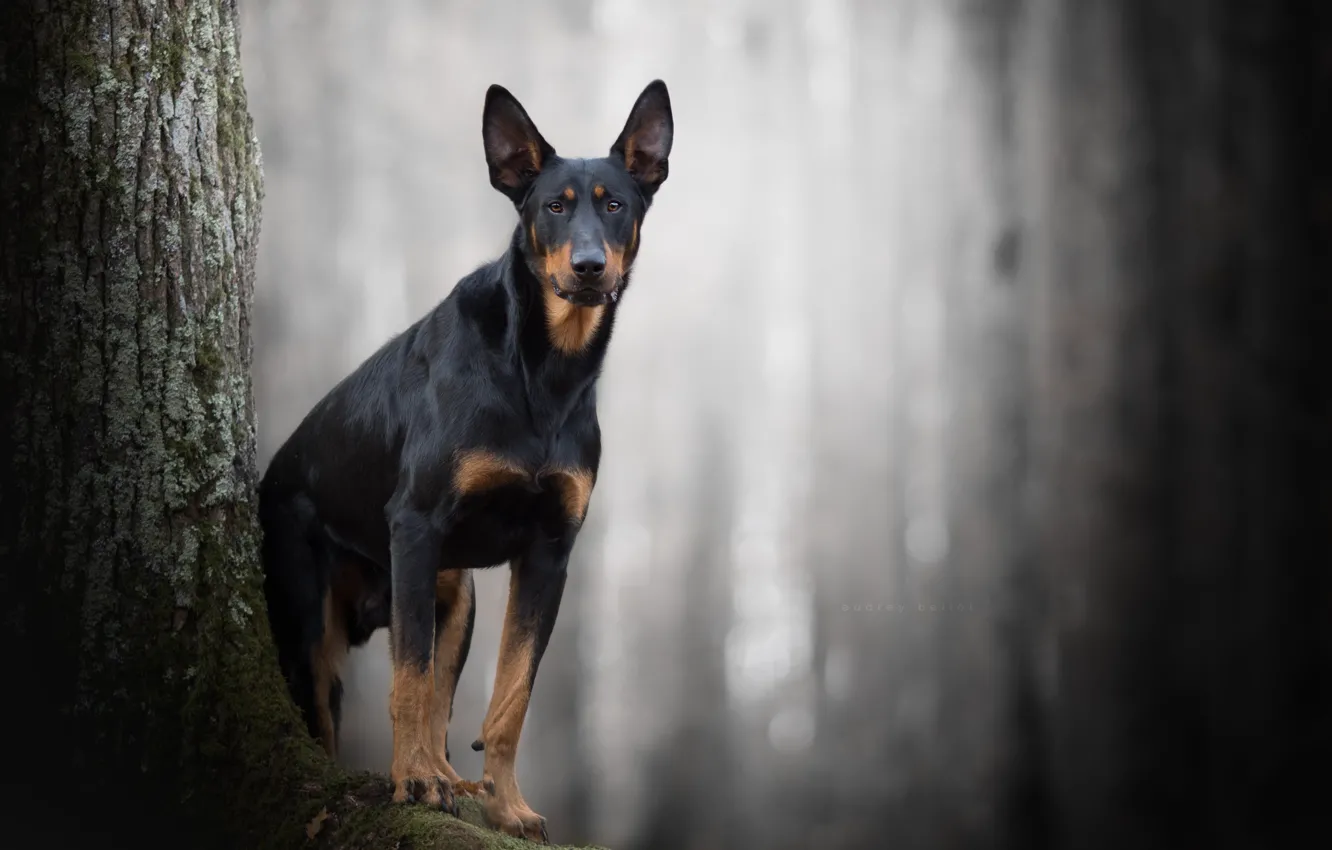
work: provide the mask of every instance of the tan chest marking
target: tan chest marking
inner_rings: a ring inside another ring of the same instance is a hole
[[[495,453],[483,450],[468,450],[459,454],[454,471],[454,491],[462,495],[494,489],[508,484],[521,483],[530,480],[530,474],[521,466]]]
[[[543,288],[548,335],[553,346],[564,354],[575,354],[587,348],[599,327],[605,311],[605,306],[585,307],[572,304],[559,297],[550,288]]]
[[[552,279],[567,291],[574,283],[574,275],[571,264],[572,244],[566,243],[552,250],[539,243],[534,225],[529,225],[527,233],[531,249],[542,260],[542,289],[548,337],[555,348],[565,354],[577,354],[588,346],[600,325],[605,310],[605,306],[585,307],[572,304],[556,295],[551,288]]]
[[[534,472],[496,453],[485,450],[466,450],[458,456],[454,477],[454,491],[460,495],[472,494],[512,484],[524,484],[546,479],[551,480],[558,491],[567,517],[573,522],[581,523],[586,513],[595,479],[590,470],[584,468],[544,467]]]
[[[584,468],[548,470],[543,474],[554,480],[560,492],[561,498],[566,514],[571,521],[581,523],[585,517],[594,483],[592,472]]]

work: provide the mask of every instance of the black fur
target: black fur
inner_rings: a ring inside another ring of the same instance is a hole
[[[432,656],[434,623],[447,613],[436,610],[435,583],[437,571],[519,562],[518,607],[535,634],[538,659],[557,615],[567,561],[578,530],[547,478],[461,496],[453,490],[457,459],[464,452],[486,449],[529,469],[580,468],[596,474],[601,454],[595,387],[634,256],[643,217],[665,175],[672,133],[669,98],[659,80],[645,89],[607,159],[561,159],[540,135],[517,100],[497,85],[487,93],[482,136],[492,184],[513,201],[521,217],[506,253],[463,278],[439,305],[368,358],[314,407],[272,459],[261,484],[259,498],[268,609],[283,671],[314,733],[312,653],[324,634],[324,599],[333,585],[354,570],[359,593],[342,606],[349,645],[359,645],[392,621],[395,659],[425,666]],[[584,348],[570,353],[553,344],[547,324],[547,290],[577,306],[601,305],[602,318]],[[548,275],[547,253],[567,246],[570,274]],[[470,643],[472,611],[459,668]],[[613,275],[617,255],[624,274]]]

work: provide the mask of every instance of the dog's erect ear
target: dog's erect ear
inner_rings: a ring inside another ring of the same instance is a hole
[[[639,185],[648,200],[668,175],[668,161],[673,139],[673,119],[667,87],[661,80],[654,80],[644,90],[637,100],[622,132],[611,149],[611,156],[623,160],[628,171]]]
[[[543,168],[555,154],[554,150],[543,138],[522,106],[508,90],[499,85],[491,85],[487,92],[483,113],[483,142],[492,185],[507,196],[516,204],[520,203],[527,189]]]

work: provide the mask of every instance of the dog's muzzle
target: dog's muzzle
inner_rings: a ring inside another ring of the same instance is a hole
[[[592,286],[583,286],[570,290],[562,289],[556,278],[552,275],[550,282],[554,292],[557,296],[577,306],[585,307],[602,306],[618,302],[625,281],[619,281],[610,291],[604,291]]]

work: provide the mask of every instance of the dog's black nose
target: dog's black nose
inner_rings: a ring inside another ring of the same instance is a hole
[[[605,272],[605,254],[599,251],[594,254],[590,253],[575,255],[572,259],[572,268],[577,276],[584,279],[599,278]]]

